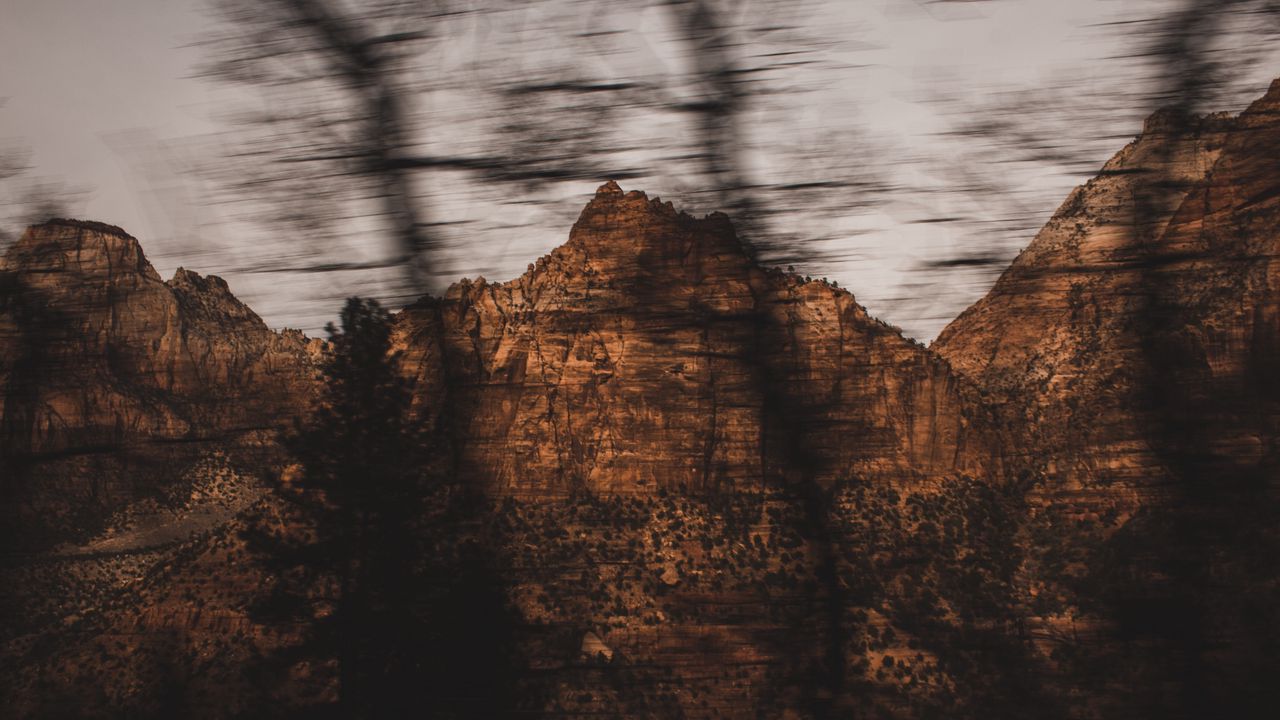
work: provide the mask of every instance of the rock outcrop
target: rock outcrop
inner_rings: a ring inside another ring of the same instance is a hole
[[[146,259],[136,239],[117,228],[96,223],[58,220],[30,228],[6,253],[0,268],[0,449],[6,522],[24,540],[40,544],[40,537],[91,532],[110,513],[143,496],[160,491],[200,456],[221,449],[249,464],[263,462],[277,431],[305,411],[314,387],[314,354],[320,350],[299,332],[274,333],[218,279],[181,269],[165,283]]]
[[[992,465],[991,439],[980,422],[981,412],[940,359],[867,314],[846,290],[756,265],[723,214],[697,220],[662,202],[608,183],[600,188],[575,225],[568,241],[511,282],[462,281],[439,299],[427,299],[403,311],[397,326],[407,368],[420,382],[418,395],[453,426],[463,473],[501,492],[522,495],[561,495],[576,489],[624,493],[651,492],[658,488],[749,489],[809,480],[827,484],[839,476],[905,481],[984,471]]]

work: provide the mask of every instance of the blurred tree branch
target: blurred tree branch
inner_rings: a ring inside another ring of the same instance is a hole
[[[773,5],[702,0],[662,0],[632,8],[604,0],[532,3],[406,3],[389,0],[356,8],[331,0],[212,0],[226,27],[212,40],[205,76],[262,90],[266,110],[240,115],[247,132],[237,141],[223,174],[234,195],[250,199],[267,218],[315,240],[335,239],[343,222],[365,231],[374,219],[395,248],[383,265],[405,268],[406,295],[423,293],[432,258],[447,240],[447,196],[466,186],[472,192],[498,192],[498,202],[539,203],[558,184],[664,175],[682,179],[693,170],[695,190],[708,196],[707,208],[730,211],[747,241],[774,260],[798,261],[804,254],[793,229],[770,219],[787,212],[789,193],[807,192],[806,200],[844,212],[889,187],[866,162],[832,163],[832,148],[792,147],[796,153],[769,178],[751,179],[755,146],[746,125],[772,96],[806,91],[771,82],[770,72],[804,67],[825,42],[775,22]],[[652,37],[611,27],[619,14],[650,12],[662,18]],[[822,175],[798,177],[793,167],[804,167]],[[805,0],[791,0],[787,5],[798,12]],[[775,111],[774,122],[785,122],[789,114]]]
[[[69,187],[61,181],[31,175],[31,154],[29,149],[18,146],[0,148],[0,209],[0,252],[28,226],[54,218],[70,216],[72,207],[85,190]]]

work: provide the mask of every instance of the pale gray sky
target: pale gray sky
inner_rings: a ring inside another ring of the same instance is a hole
[[[1150,70],[1141,60],[1123,57],[1141,49],[1115,21],[1152,16],[1169,3],[1104,0],[1007,0],[996,2],[935,3],[913,0],[829,1],[808,19],[839,40],[830,50],[831,65],[818,77],[797,74],[793,82],[820,85],[758,141],[762,145],[837,131],[851,138],[849,153],[888,173],[896,189],[889,201],[823,221],[830,260],[804,271],[837,279],[875,314],[926,340],[989,286],[997,267],[936,262],[968,256],[1011,258],[1073,187],[1136,134],[1149,107],[1135,90],[1131,102],[1116,102]],[[244,98],[193,76],[201,52],[190,45],[210,23],[197,0],[0,0],[0,146],[28,146],[34,176],[86,189],[75,210],[82,217],[119,225],[138,237],[163,276],[180,265],[226,277],[235,292],[275,326],[294,326],[315,332],[335,313],[343,294],[379,292],[378,276],[268,276],[236,271],[287,252],[286,239],[236,221],[237,208],[212,204],[213,192],[190,170],[216,152],[227,106]],[[552,227],[545,218],[516,214],[479,234],[456,237],[448,269],[502,281],[568,237],[568,222]],[[975,117],[1023,97],[1033,98],[1045,132],[1092,161],[1083,167],[1053,156],[1053,148],[1029,148],[1027,138],[948,135]],[[493,217],[491,194],[452,191],[439,209],[451,219]],[[1266,63],[1241,70],[1230,111],[1263,91],[1280,66]],[[658,177],[622,183],[682,204],[696,204],[680,181]],[[615,21],[641,36],[661,32],[655,14],[640,11]],[[566,189],[576,207],[585,202],[597,181]],[[756,159],[758,173],[768,174],[770,160],[766,152]]]

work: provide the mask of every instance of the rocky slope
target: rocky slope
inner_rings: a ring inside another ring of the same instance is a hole
[[[1181,122],[1166,111],[1149,118],[1141,135],[1106,164],[1099,176],[1076,189],[1039,234],[1006,271],[988,295],[951,322],[931,347],[963,375],[975,381],[1002,411],[1007,428],[1047,472],[1066,484],[1100,482],[1153,491],[1170,472],[1172,446],[1191,441],[1176,424],[1196,423],[1210,435],[1194,440],[1219,461],[1257,468],[1274,463],[1277,408],[1273,382],[1278,334],[1275,285],[1277,197],[1280,179],[1270,161],[1280,150],[1280,86],[1276,86],[1238,117],[1215,115]]]
[[[521,678],[528,711],[704,715],[812,708],[819,685],[828,699],[848,681],[884,683],[886,697],[896,698],[905,675],[884,673],[883,652],[908,652],[879,635],[893,623],[876,614],[873,646],[859,629],[856,655],[876,654],[820,681],[809,668],[853,639],[833,626],[866,626],[868,607],[838,603],[834,554],[856,556],[840,520],[855,507],[836,501],[853,485],[923,486],[998,466],[982,409],[942,361],[866,313],[845,290],[758,267],[722,215],[699,220],[609,182],[586,207],[568,242],[510,283],[463,282],[400,313],[396,327],[402,367],[415,379],[418,410],[445,422],[463,477],[495,492],[479,526],[441,540],[424,557],[455,553],[463,537],[488,549],[500,574],[501,604],[514,613],[518,654],[540,670]],[[32,229],[6,258],[5,427],[5,460],[22,471],[14,514],[56,509],[58,549],[2,568],[25,592],[5,593],[5,606],[24,621],[6,638],[5,685],[24,714],[156,714],[173,708],[163,688],[180,686],[184,713],[212,715],[261,703],[332,697],[332,670],[320,655],[292,667],[289,680],[263,695],[271,670],[305,637],[261,619],[281,581],[278,559],[247,537],[307,526],[276,498],[246,491],[225,502],[197,502],[204,482],[181,480],[211,462],[261,472],[276,430],[307,405],[313,362],[322,349],[295,334],[273,334],[217,280],[182,271],[163,284],[124,232],[88,223],[58,222]],[[90,539],[90,526],[83,518],[106,519],[105,531]],[[430,518],[446,501],[426,500],[421,513]],[[230,687],[236,700],[227,706],[212,701]]]
[[[314,383],[313,354],[319,350],[298,332],[274,333],[217,278],[179,269],[167,283],[158,276],[135,239],[119,229],[101,224],[58,220],[31,228],[6,252],[0,270],[0,439],[5,523],[16,543],[35,545],[93,531],[108,516],[132,501],[161,491],[195,461],[214,449],[227,450],[238,462],[262,463],[277,431],[305,410]]]

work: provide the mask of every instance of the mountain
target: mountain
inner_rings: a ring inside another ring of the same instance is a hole
[[[824,484],[845,476],[904,481],[983,472],[992,457],[991,437],[983,434],[979,409],[965,399],[965,389],[936,356],[867,314],[848,291],[755,264],[723,214],[697,220],[635,190],[625,194],[611,181],[600,188],[582,213],[566,242],[510,283],[462,280],[439,299],[428,298],[404,311],[398,321],[400,345],[423,398],[443,398],[457,426],[461,472],[499,492],[520,495],[564,494],[576,489],[628,493],[684,488],[698,492],[757,488],[808,480]]]
[[[1187,118],[1163,111],[1065,203],[989,292],[925,348],[868,315],[847,291],[758,264],[723,214],[697,219],[610,181],[598,189],[563,244],[509,283],[466,280],[395,315],[395,362],[413,386],[415,417],[439,429],[447,474],[479,495],[433,485],[420,500],[402,562],[419,609],[399,630],[423,651],[402,689],[420,711],[446,716],[775,717],[1261,717],[1274,708],[1280,601],[1276,370],[1280,340],[1276,231],[1280,226],[1280,84],[1241,114]],[[293,505],[278,434],[315,401],[325,343],[270,330],[218,280],[183,271],[162,283],[128,234],[96,223],[57,221],[30,229],[0,265],[0,386],[6,515],[30,553],[9,555],[0,572],[5,614],[19,619],[0,638],[0,690],[17,716],[220,716],[333,712],[341,678],[334,649],[316,645],[312,631],[332,615],[333,578],[311,576],[267,537],[308,541],[317,522]]]
[[[120,229],[97,223],[56,220],[29,229],[6,253],[0,267],[0,403],[0,445],[6,534],[23,547],[92,535],[112,513],[165,488],[186,467],[213,451],[228,451],[247,464],[262,464],[277,431],[304,412],[314,381],[311,362],[319,347],[296,332],[274,333],[217,278],[179,269],[168,283],[160,279],[135,239]]]
[[[988,395],[1046,470],[1065,483],[1126,484],[1141,494],[1156,491],[1193,442],[1202,456],[1194,460],[1243,470],[1275,464],[1276,396],[1272,380],[1277,344],[1275,244],[1276,193],[1280,180],[1268,160],[1280,147],[1280,88],[1275,86],[1236,118],[1221,114],[1181,121],[1164,112],[1149,118],[1142,134],[1105,164],[1100,175],[1074,191],[1045,227],[1004,273],[990,293],[947,326],[931,347]]]
[[[1275,379],[1280,363],[1280,172],[1280,80],[1241,114],[1183,118],[1164,111],[1148,120],[1141,135],[1107,162],[1100,175],[1077,189],[985,297],[950,324],[932,346],[960,374],[976,383],[996,414],[1008,443],[1019,448],[1043,478],[1029,495],[1031,505],[1075,521],[1089,532],[1059,533],[1060,548],[1092,547],[1085,555],[1092,568],[1038,581],[1041,594],[1060,597],[1067,612],[1044,613],[1032,621],[1058,637],[1083,619],[1097,636],[1074,646],[1086,664],[1141,691],[1109,708],[1113,716],[1147,713],[1207,717],[1247,716],[1274,703],[1265,678],[1275,669],[1277,573],[1262,560],[1280,550],[1278,491],[1280,476],[1280,400]]]

